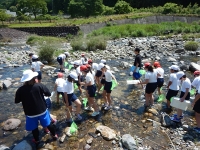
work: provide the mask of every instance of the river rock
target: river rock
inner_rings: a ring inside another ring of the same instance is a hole
[[[123,145],[129,150],[137,150],[136,142],[134,138],[129,134],[126,134],[122,136],[122,140],[121,140]]]
[[[4,145],[0,145],[0,150],[10,150],[10,148]]]
[[[4,123],[3,129],[7,131],[10,130],[16,129],[21,123],[22,122],[18,119],[11,118],[11,119],[6,120]]]
[[[176,62],[176,59],[171,57],[170,57],[166,60],[169,62]]]
[[[178,49],[174,51],[176,52],[174,53],[185,53],[185,50],[183,49]]]
[[[23,140],[23,141],[16,145],[13,149],[14,150],[32,150],[32,148],[29,143],[25,140]]]
[[[121,67],[128,68],[129,67],[129,63],[127,62],[122,61],[120,64]]]
[[[149,111],[147,112],[149,112],[155,115],[158,115],[158,111],[156,109],[152,108],[147,110]]]
[[[93,141],[93,138],[89,138],[86,142],[88,142],[86,143],[91,145]]]
[[[12,83],[11,82],[10,80],[4,80],[3,83],[3,87],[7,89],[8,88],[10,87]]]
[[[86,144],[84,148],[84,150],[90,150],[91,146],[88,144]]]
[[[189,66],[189,71],[193,72],[197,70],[200,70],[200,65],[197,64],[193,62],[191,62]]]
[[[3,89],[3,81],[0,81],[0,90]]]
[[[101,133],[102,137],[106,140],[112,140],[116,138],[116,132],[112,129],[106,126],[101,125],[97,127],[96,130]]]

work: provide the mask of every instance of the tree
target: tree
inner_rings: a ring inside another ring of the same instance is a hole
[[[10,15],[6,14],[7,13],[3,10],[0,10],[0,22],[1,20],[3,25],[4,23],[3,22],[9,19]]]
[[[47,9],[47,2],[46,4],[45,0],[20,0],[18,4],[19,4],[18,9],[20,11],[30,13],[34,15],[34,16],[36,20],[37,15],[42,14],[46,14],[48,10]]]
[[[14,12],[18,11],[17,10],[16,6],[12,6],[8,9],[11,11]]]
[[[123,14],[130,13],[132,11],[132,7],[129,5],[130,4],[124,1],[121,0],[119,1],[115,4],[114,9],[117,14]]]

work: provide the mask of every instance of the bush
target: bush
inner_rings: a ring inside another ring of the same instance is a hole
[[[87,47],[88,51],[96,51],[97,49],[101,50],[105,50],[106,48],[106,39],[105,39],[102,37],[94,37],[96,38],[91,38],[87,43]]]
[[[54,52],[54,56],[57,57],[61,54],[62,54],[66,51],[64,50],[55,50]]]
[[[186,50],[192,51],[196,51],[198,48],[198,43],[193,41],[190,41],[186,43],[184,47]]]
[[[115,14],[115,11],[113,7],[104,6],[103,12],[102,15],[111,15]]]
[[[47,46],[42,46],[40,49],[39,53],[39,57],[41,61],[48,61],[48,63],[51,63],[52,62],[54,53],[56,49],[53,47],[49,45],[48,46],[46,45]]]
[[[80,39],[74,39],[71,41],[71,45],[74,51],[75,50],[83,50],[83,51],[87,49],[87,46],[85,42],[82,38],[78,38]]]
[[[174,3],[166,3],[163,7],[163,14],[168,14],[173,13],[171,14],[176,13],[177,13],[177,11],[178,5]]]
[[[129,5],[130,4],[124,1],[120,1],[122,0],[119,1],[115,4],[114,9],[117,15],[118,14],[124,14],[132,12],[132,7]]]

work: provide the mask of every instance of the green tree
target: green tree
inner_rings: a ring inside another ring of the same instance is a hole
[[[24,12],[25,14],[25,12],[33,14],[36,20],[37,15],[42,14],[46,14],[48,10],[47,9],[47,2],[46,4],[45,0],[19,0],[19,3],[18,10]]]
[[[115,4],[114,9],[117,14],[123,14],[130,13],[132,11],[132,7],[129,5],[130,4],[122,0],[121,0],[119,1]]]
[[[178,9],[178,5],[174,3],[166,3],[163,7],[163,14],[167,14],[172,13],[174,14],[177,13]]]
[[[3,22],[9,19],[10,15],[6,14],[7,13],[3,10],[0,10],[0,22],[1,20],[3,25],[4,23]]]
[[[17,11],[17,7],[15,6],[11,6],[9,9],[10,11],[15,12]]]

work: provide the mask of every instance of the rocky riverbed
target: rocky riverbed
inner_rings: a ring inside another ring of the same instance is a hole
[[[143,62],[150,61],[159,60],[165,71],[165,81],[167,82],[169,74],[168,67],[172,64],[176,64],[186,71],[198,69],[200,49],[194,52],[185,51],[183,46],[185,42],[180,35],[167,39],[160,39],[159,37],[137,38],[123,38],[112,41],[108,41],[106,50],[102,51],[88,52],[87,55],[98,63],[102,57],[107,60],[119,83],[118,87],[112,91],[113,103],[113,110],[106,112],[102,110],[99,117],[95,118],[91,118],[87,112],[82,112],[83,122],[76,122],[78,125],[78,133],[72,136],[67,135],[62,142],[52,142],[50,136],[43,133],[41,128],[41,138],[47,143],[44,149],[56,149],[60,150],[67,149],[111,149],[115,150],[130,149],[196,149],[200,148],[200,135],[191,129],[196,126],[193,112],[190,107],[184,114],[184,118],[181,124],[172,123],[171,127],[163,127],[160,122],[160,113],[164,111],[165,103],[156,103],[153,108],[144,114],[144,91],[138,86],[126,86],[126,80],[130,78],[129,73],[129,69],[133,62],[134,57],[133,48],[138,47],[142,49],[141,54],[143,58]],[[6,45],[0,47],[0,78],[1,82],[0,87],[4,88],[0,92],[0,101],[1,105],[0,112],[4,115],[0,115],[0,122],[3,129],[6,123],[12,127],[12,121],[4,122],[10,118],[16,118],[21,120],[21,127],[15,119],[15,129],[10,131],[2,130],[0,137],[0,150],[7,149],[29,149],[35,149],[31,143],[32,135],[23,130],[25,122],[21,105],[14,105],[14,92],[20,85],[19,80],[23,70],[29,68],[28,61],[29,63],[28,52],[38,53],[38,47],[26,45],[21,42],[22,44],[14,46]],[[61,137],[68,133],[69,125],[64,122],[65,118],[65,107],[54,103],[55,97],[53,97],[53,107],[50,112],[57,117],[58,121],[56,126],[58,134]],[[48,86],[51,91],[53,89],[55,78],[58,69],[53,66],[46,66],[43,71],[44,75],[43,83]],[[69,62],[80,58],[81,52],[73,52]],[[97,95],[96,100],[99,107],[103,104],[102,95]],[[62,43],[60,48],[68,51],[71,46],[67,43]],[[187,75],[193,79],[189,71]],[[158,97],[155,92],[155,102]],[[79,97],[81,99],[85,97],[84,94]],[[165,86],[162,92],[166,92]],[[80,95],[77,90],[76,95]],[[199,42],[200,39],[194,39]],[[66,68],[66,76],[68,71]]]

